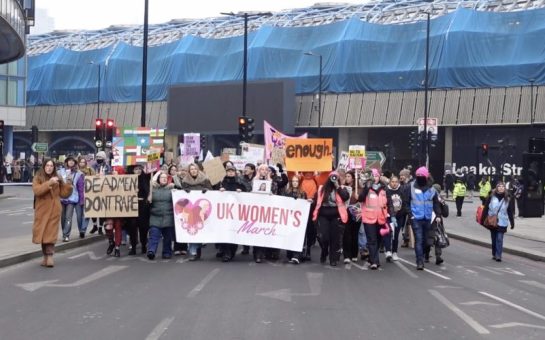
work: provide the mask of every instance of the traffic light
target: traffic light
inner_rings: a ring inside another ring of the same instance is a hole
[[[207,142],[207,138],[206,135],[201,134],[200,137],[200,146],[201,150],[205,150],[207,145],[206,146]]]
[[[434,136],[431,131],[428,131],[428,139],[430,147],[435,148],[437,145],[437,140]]]
[[[253,118],[248,117],[246,120],[247,122],[247,138],[248,140],[252,139],[254,135],[253,133],[255,126],[255,122]]]
[[[417,139],[417,132],[415,131],[411,131],[409,134],[409,136],[408,145],[410,149],[414,149],[416,147]]]
[[[242,141],[246,141],[247,138],[248,124],[246,117],[241,116],[238,118],[239,132],[239,139]]]
[[[105,146],[109,148],[111,148],[114,134],[115,126],[114,120],[112,119],[107,119],[106,123],[105,132]]]
[[[0,120],[0,144],[3,144],[4,140],[4,120]]]
[[[39,142],[38,135],[38,131],[39,131],[37,126],[35,125],[34,124],[31,128],[31,137],[32,143],[35,143]]]
[[[482,143],[481,146],[481,152],[483,157],[487,157],[488,156],[489,146],[488,144],[484,143]]]
[[[103,147],[104,126],[104,122],[103,119],[96,119],[95,124],[95,146],[99,149]]]

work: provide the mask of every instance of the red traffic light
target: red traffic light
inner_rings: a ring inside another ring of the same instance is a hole
[[[488,151],[488,144],[483,144],[485,143],[481,144],[481,147],[483,151]]]
[[[101,127],[103,124],[103,120],[101,119],[96,119],[96,122],[95,123],[96,127]]]
[[[112,127],[114,126],[114,120],[112,119],[107,119],[107,127],[111,128]]]
[[[246,119],[245,117],[239,117],[239,125],[246,125],[247,120]]]

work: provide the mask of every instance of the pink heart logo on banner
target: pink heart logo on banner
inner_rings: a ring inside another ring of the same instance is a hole
[[[211,214],[212,209],[212,205],[208,199],[199,199],[193,203],[188,198],[184,198],[177,201],[175,205],[175,214],[180,220],[183,229],[187,231],[191,235],[196,235],[198,231],[204,228],[204,223]]]

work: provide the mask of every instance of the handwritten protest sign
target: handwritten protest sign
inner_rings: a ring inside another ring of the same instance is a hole
[[[289,171],[332,171],[332,160],[333,144],[332,139],[302,139],[288,138],[286,141],[286,166]]]
[[[138,217],[138,175],[113,175],[111,176],[85,176],[85,217],[99,217],[103,218],[124,217]]]
[[[225,169],[220,158],[217,157],[213,159],[203,162],[203,167],[204,171],[208,177],[212,185],[214,185],[222,181],[226,174]]]
[[[266,247],[298,251],[302,250],[310,206],[309,202],[305,200],[297,200],[289,197],[248,193],[208,191],[204,194],[200,191],[192,191],[188,193],[182,190],[177,190],[172,193],[175,218],[176,241],[183,243],[227,243]]]
[[[282,148],[273,148],[269,164],[280,164],[284,167],[286,167],[285,162],[285,160],[286,150]]]
[[[200,134],[198,133],[185,133],[184,136],[184,156],[189,156],[198,157],[200,153]]]

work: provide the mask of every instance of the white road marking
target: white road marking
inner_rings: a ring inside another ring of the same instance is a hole
[[[435,288],[444,289],[463,289],[463,287],[456,286],[444,285],[436,285]]]
[[[24,225],[31,224],[34,222],[32,221],[26,221],[21,223]]]
[[[148,340],[158,340],[164,333],[168,328],[170,324],[174,321],[174,317],[168,317],[170,318],[166,318],[159,323],[145,339]]]
[[[394,263],[408,275],[412,277],[413,278],[417,278],[419,277],[405,266],[402,264],[398,262],[400,261],[395,261]]]
[[[431,289],[427,291],[432,295],[458,316],[477,332],[477,333],[482,334],[491,334],[485,327],[480,324],[470,316],[464,312],[446,298],[437,291]]]
[[[480,301],[467,301],[469,302],[464,302],[459,304],[469,306],[482,305],[495,306],[499,306],[500,304],[488,302]]]
[[[501,328],[520,327],[534,328],[541,329],[545,329],[545,326],[529,324],[525,323],[513,322],[509,322],[511,323],[506,323],[494,325],[490,325],[490,327],[494,328],[503,329]]]
[[[545,284],[536,281],[526,280],[520,280],[518,281],[534,287],[544,289],[545,291]]]
[[[204,287],[220,270],[219,268],[216,268],[210,272],[197,286],[193,288],[187,296],[188,298],[192,298],[196,296]]]
[[[119,271],[127,268],[127,266],[108,266],[94,273],[72,283],[64,284],[60,284],[54,283],[59,280],[53,280],[33,282],[29,283],[18,284],[16,285],[26,290],[31,292],[44,287],[77,287],[100,279],[106,276]]]
[[[272,291],[256,294],[257,295],[263,296],[280,300],[286,302],[292,302],[292,296],[320,296],[322,289],[323,277],[323,273],[319,273],[307,272],[306,274],[310,290],[310,293],[292,293],[290,289],[283,289]]]
[[[474,266],[476,268],[492,273],[496,275],[500,275],[499,276],[503,275],[503,273],[496,271],[498,270],[491,269],[486,267]]]
[[[359,264],[354,263],[350,264],[361,270],[365,270],[364,271],[368,270],[368,268],[364,266],[359,265]]]
[[[522,312],[535,317],[542,320],[545,320],[545,316],[542,315],[538,313],[534,312],[519,305],[513,303],[502,298],[493,295],[486,292],[480,291],[479,293],[504,304],[514,308]]]
[[[67,258],[73,260],[74,259],[82,257],[87,256],[92,260],[99,260],[105,257],[105,255],[101,256],[96,256],[93,251],[89,251],[69,257]]]
[[[445,280],[450,280],[452,279],[448,277],[430,270],[426,268],[424,268],[424,271],[431,274],[441,278]],[[401,261],[414,267],[416,267],[416,264],[413,263],[402,258],[399,258],[399,261]]]

